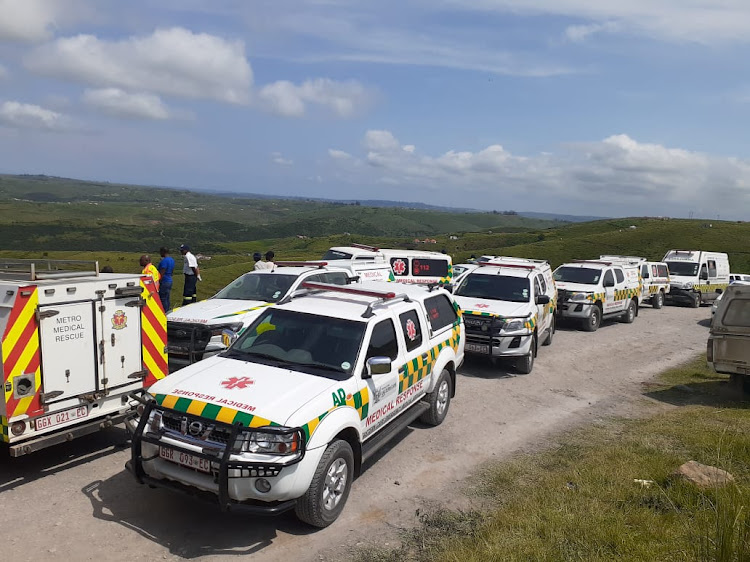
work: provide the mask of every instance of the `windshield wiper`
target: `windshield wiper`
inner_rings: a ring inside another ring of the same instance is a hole
[[[347,373],[344,369],[330,365],[314,362],[307,363],[293,363],[300,367],[305,367],[318,368],[324,370],[341,373]]]

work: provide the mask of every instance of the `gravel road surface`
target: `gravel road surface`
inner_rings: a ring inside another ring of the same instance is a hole
[[[586,333],[570,328],[559,329],[550,347],[542,347],[531,375],[512,375],[512,370],[469,359],[458,374],[457,393],[445,422],[437,428],[411,427],[366,465],[364,474],[356,481],[341,518],[329,528],[315,532],[298,523],[292,513],[271,519],[221,513],[213,506],[163,490],[138,485],[123,467],[129,456],[124,430],[117,429],[16,459],[0,456],[0,525],[13,561],[76,560],[168,560],[180,558],[214,560],[252,554],[252,561],[344,559],[354,545],[398,541],[397,528],[415,524],[415,509],[439,502],[449,507],[462,505],[465,499],[460,491],[469,475],[483,463],[542,443],[557,431],[611,413],[640,391],[640,384],[663,370],[689,360],[705,350],[710,310],[670,307],[655,311],[645,305],[633,325],[606,321],[596,333]]]

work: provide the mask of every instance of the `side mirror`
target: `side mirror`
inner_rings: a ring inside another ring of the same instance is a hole
[[[548,295],[540,295],[536,297],[536,304],[539,305],[545,305],[549,304],[551,299]]]
[[[390,357],[377,356],[375,357],[370,357],[366,362],[366,372],[364,378],[370,378],[374,375],[386,374],[390,372],[392,363]]]
[[[708,272],[706,271],[702,271],[700,275],[700,279],[703,280],[708,280],[709,278]]]

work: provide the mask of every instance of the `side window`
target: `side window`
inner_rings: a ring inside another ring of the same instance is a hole
[[[701,266],[700,273],[700,277],[702,278],[708,275],[706,264],[704,264]]]
[[[547,287],[546,284],[544,277],[542,275],[538,275],[537,277],[537,281],[539,285],[541,292],[536,293],[538,294],[546,294]]]
[[[326,283],[334,284],[339,285],[347,285],[348,275],[344,272],[330,272],[323,275]]]
[[[544,294],[543,290],[542,290],[539,277],[534,278],[534,293],[535,297]]]
[[[614,284],[614,277],[612,271],[613,270],[607,270],[604,277],[603,282],[604,287],[611,286],[615,285]]]
[[[416,310],[411,310],[400,315],[399,317],[405,338],[407,351],[411,351],[419,347],[422,342],[422,334],[418,316]]]
[[[395,257],[390,259],[390,264],[393,272],[396,277],[409,275],[409,262],[408,258]]]
[[[665,265],[658,265],[658,273],[659,277],[661,277],[665,278],[669,276],[668,269],[669,268]]]
[[[304,281],[307,281],[319,283],[326,282],[324,276],[325,275],[321,273],[319,274],[312,275],[304,279]]]
[[[366,359],[373,357],[388,357],[392,360],[396,359],[398,355],[398,346],[395,329],[392,321],[390,319],[379,322],[374,328],[370,339],[370,343],[367,352]]]
[[[643,279],[647,279],[650,278],[649,270],[648,265],[643,265],[641,269],[641,275]]]
[[[618,268],[614,270],[617,282],[617,283],[621,283],[624,282],[624,274],[622,270]]]
[[[717,275],[716,262],[713,260],[708,260],[708,265],[709,277],[716,277]]]
[[[425,307],[427,311],[430,324],[434,332],[446,327],[453,324],[458,318],[457,314],[449,298],[444,295],[438,295],[425,299]]]

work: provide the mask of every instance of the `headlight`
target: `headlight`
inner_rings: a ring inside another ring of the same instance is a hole
[[[229,324],[225,324],[211,327],[211,332],[212,336],[221,336],[226,331],[231,331],[236,333],[240,331],[243,327],[242,321],[237,323]]]
[[[242,452],[277,455],[298,455],[301,451],[301,436],[299,431],[291,430],[287,432],[274,433],[259,431],[254,431],[242,433],[238,438],[237,448]],[[279,428],[283,430],[287,428]]]
[[[693,282],[687,282],[683,284],[683,288],[688,290],[693,289],[694,285]]]
[[[589,296],[585,293],[575,293],[571,296],[570,300],[573,301],[583,301],[587,300],[587,296]]]
[[[503,328],[503,331],[509,332],[518,331],[524,329],[525,324],[525,320],[514,320],[506,323]]]

